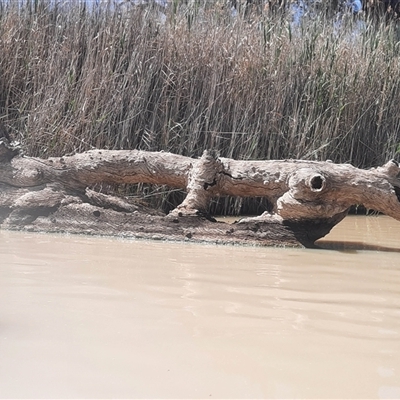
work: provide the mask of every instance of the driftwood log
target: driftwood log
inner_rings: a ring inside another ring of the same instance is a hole
[[[0,229],[93,234],[154,239],[178,240],[267,245],[314,246],[314,242],[325,235],[346,216],[351,205],[360,205],[381,212],[400,221],[400,167],[394,159],[381,167],[365,170],[358,169],[348,164],[335,164],[329,161],[323,162],[294,160],[272,161],[240,161],[218,157],[207,150],[199,160],[165,152],[147,152],[135,150],[93,150],[78,154],[57,158],[39,159],[23,155],[19,146],[4,137],[0,139]],[[149,183],[184,189],[187,193],[185,200],[175,209],[167,215],[141,207],[120,196],[103,194],[92,189],[99,183],[118,184]],[[210,200],[215,196],[266,197],[271,205],[271,210],[256,217],[242,219],[234,224],[216,222],[207,212]]]

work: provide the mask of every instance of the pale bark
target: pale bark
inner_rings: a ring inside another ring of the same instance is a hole
[[[0,229],[25,229],[37,231],[87,233],[177,240],[181,239],[228,243],[242,243],[276,245],[313,245],[314,241],[328,233],[333,226],[343,219],[352,205],[363,205],[392,217],[400,221],[400,168],[394,159],[381,167],[363,171],[348,164],[297,160],[241,161],[217,157],[211,152],[205,152],[199,160],[164,152],[147,152],[135,150],[94,150],[79,154],[57,158],[41,159],[21,155],[18,148],[3,138],[0,142]],[[167,216],[136,205],[121,197],[102,194],[93,190],[94,185],[99,184],[125,184],[148,183],[183,189],[188,193],[185,200]],[[233,225],[214,222],[207,213],[209,202],[217,196],[266,197],[273,207],[272,212],[253,218],[247,218]]]

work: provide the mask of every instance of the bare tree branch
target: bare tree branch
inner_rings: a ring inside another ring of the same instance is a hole
[[[396,161],[392,160],[383,166],[364,171],[347,164],[298,160],[244,161],[220,158],[207,150],[199,160],[164,152],[147,152],[135,150],[94,150],[79,154],[57,158],[41,159],[28,157],[21,154],[18,146],[9,143],[7,138],[0,138],[0,227],[6,229],[25,229],[37,231],[84,233],[181,240],[192,240],[229,243],[300,245],[312,246],[316,240],[328,233],[332,227],[343,219],[352,205],[363,205],[392,217],[400,221],[400,169]],[[121,184],[150,183],[183,189],[188,193],[185,200],[167,216],[136,205],[121,197],[96,192],[91,188],[98,183]],[[245,197],[265,197],[273,206],[273,210],[258,217],[244,219],[233,225],[218,223],[207,213],[209,204],[213,197],[226,195]]]

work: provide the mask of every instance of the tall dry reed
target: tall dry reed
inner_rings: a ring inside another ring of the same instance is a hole
[[[175,0],[165,13],[158,6],[123,9],[79,2],[63,4],[47,0],[30,0],[15,2],[0,0],[0,118],[15,139],[21,141],[30,155],[45,156],[79,152],[92,148],[164,150],[195,157],[210,148],[218,150],[221,156],[243,159],[269,159],[298,158],[350,162],[361,168],[383,163],[400,152],[400,87],[399,82],[400,68],[398,28],[395,22],[357,21],[345,17],[341,22],[321,18],[305,21],[299,26],[292,26],[287,15],[249,14],[233,17],[222,1],[188,4]],[[180,197],[179,193],[169,192],[162,200],[164,208],[172,207]],[[241,200],[230,199],[221,210],[241,209]]]

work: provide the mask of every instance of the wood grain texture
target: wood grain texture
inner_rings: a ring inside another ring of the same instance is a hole
[[[195,159],[165,152],[147,152],[135,150],[93,150],[75,155],[56,158],[41,159],[23,156],[18,145],[9,142],[7,138],[0,138],[0,227],[4,229],[24,229],[36,231],[82,233],[177,240],[190,240],[220,243],[233,243],[271,245],[298,245],[313,246],[315,241],[328,233],[332,227],[346,216],[349,208],[354,205],[362,205],[390,216],[400,221],[400,169],[396,161],[392,160],[380,167],[367,170],[362,170],[348,164],[298,160],[243,161],[221,158],[207,150],[200,159]],[[96,192],[93,188],[98,183],[117,184],[151,183],[185,190],[187,195],[184,201],[167,216],[134,203],[123,197]],[[272,211],[253,218],[246,218],[233,225],[216,222],[207,212],[212,197],[225,195],[245,197],[265,197],[272,205]]]

